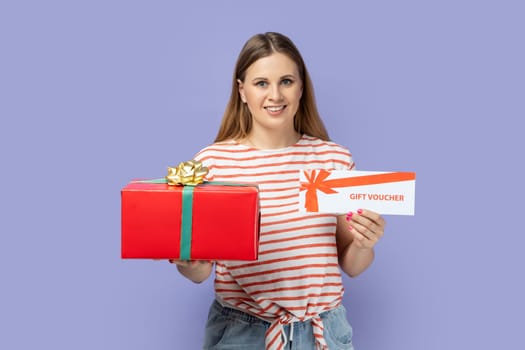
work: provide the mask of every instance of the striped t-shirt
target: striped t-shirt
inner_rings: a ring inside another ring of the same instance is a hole
[[[299,170],[308,169],[347,170],[354,167],[350,152],[345,148],[335,143],[304,135],[297,143],[286,148],[261,150],[232,141],[216,143],[205,148],[194,157],[210,169],[206,179],[213,181],[253,182],[259,185],[261,215],[259,257],[255,262],[216,262],[215,288],[216,296],[221,303],[271,322],[266,338],[266,349],[281,349],[285,343],[281,336],[284,324],[311,319],[318,347],[324,349],[323,326],[319,314],[340,305],[344,289],[339,268],[335,236],[337,216],[330,214],[311,214],[299,213]]]

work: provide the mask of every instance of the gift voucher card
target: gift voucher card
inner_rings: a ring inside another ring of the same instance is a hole
[[[302,170],[300,174],[300,194],[299,211],[304,212],[345,213],[362,208],[370,210],[386,215],[414,215],[415,207],[415,172],[381,172],[377,171],[337,170],[332,171],[324,170]]]

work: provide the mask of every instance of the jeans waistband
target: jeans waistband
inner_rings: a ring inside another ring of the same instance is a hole
[[[246,322],[253,323],[262,323],[268,325],[271,323],[262,319],[240,310],[227,306],[222,305],[219,301],[215,299],[214,302],[213,307],[223,315],[226,316],[233,316]]]
[[[216,298],[212,306],[223,315],[226,316],[232,316],[249,323],[261,323],[269,326],[271,322],[258,317],[248,313],[244,311],[239,310],[229,306],[225,306],[220,303]],[[324,311],[318,315],[323,318],[332,312],[335,312],[341,305],[333,309]],[[309,320],[304,321],[308,322]]]

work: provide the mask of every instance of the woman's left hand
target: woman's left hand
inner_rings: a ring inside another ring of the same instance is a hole
[[[353,236],[353,244],[356,248],[365,249],[372,249],[383,236],[386,222],[380,214],[369,210],[360,209],[355,212],[349,212],[346,217],[349,227],[348,225],[349,230]]]

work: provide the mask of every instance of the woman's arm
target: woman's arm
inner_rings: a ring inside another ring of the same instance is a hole
[[[351,212],[347,215],[338,216],[337,221],[336,238],[339,262],[342,269],[345,273],[351,277],[355,277],[367,269],[374,260],[374,246],[383,235],[385,223],[384,219],[378,214],[374,212],[361,209],[354,213]]]

